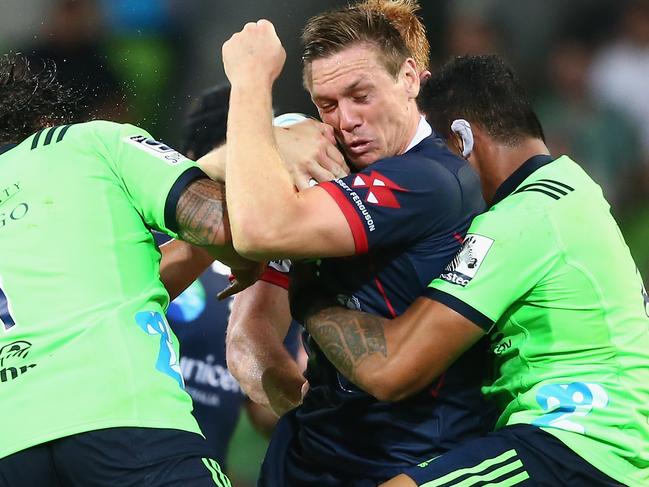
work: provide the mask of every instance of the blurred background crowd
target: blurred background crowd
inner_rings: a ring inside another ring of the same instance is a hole
[[[649,274],[649,88],[649,0],[420,0],[432,48],[431,69],[455,54],[500,53],[517,69],[532,95],[553,155],[570,154],[602,187],[646,282]],[[195,98],[208,87],[226,81],[219,55],[222,43],[248,21],[266,17],[274,23],[287,51],[287,65],[275,89],[275,107],[278,112],[294,111],[315,115],[315,111],[301,85],[299,33],[307,18],[324,10],[349,3],[341,0],[4,0],[0,1],[0,46],[2,52],[21,51],[35,59],[54,59],[62,79],[78,89],[91,108],[79,118],[103,118],[136,124],[173,146],[182,139],[183,118]],[[239,486],[253,485],[265,446],[243,419],[231,448],[229,466],[231,478]],[[592,229],[592,237],[596,240],[598,228]]]

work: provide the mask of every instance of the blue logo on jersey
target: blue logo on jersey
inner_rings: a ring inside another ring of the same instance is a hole
[[[202,314],[206,307],[206,293],[203,285],[200,280],[196,280],[181,294],[171,302],[167,311],[167,316],[175,323],[180,322],[184,323],[194,321]]]
[[[184,389],[184,382],[182,376],[178,358],[172,344],[170,327],[162,314],[158,312],[146,311],[148,312],[138,312],[135,317],[136,322],[143,331],[150,335],[160,335],[160,349],[156,364],[156,369],[168,375],[178,382],[179,386]]]
[[[534,420],[531,424],[541,427],[551,427],[584,434],[586,430],[584,426],[572,420],[583,417],[590,413],[593,408],[604,408],[608,403],[608,395],[600,385],[592,383],[574,382],[569,384],[550,384],[542,386],[537,392],[536,399],[541,408],[550,412]]]

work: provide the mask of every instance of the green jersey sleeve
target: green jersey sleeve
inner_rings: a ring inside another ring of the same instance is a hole
[[[499,320],[508,309],[513,304],[538,283],[545,270],[549,267],[552,256],[546,250],[554,246],[547,241],[553,237],[547,228],[548,223],[543,217],[531,219],[536,222],[533,227],[525,224],[526,218],[521,218],[516,221],[489,218],[488,211],[474,220],[464,240],[461,250],[438,278],[432,281],[426,291],[425,295],[450,307],[486,330],[490,330],[495,322]]]
[[[117,176],[121,181],[130,200],[148,226],[176,238],[178,230],[176,222],[176,206],[182,192],[192,180],[207,177],[194,162],[167,145],[152,138],[149,133],[137,127],[127,124],[121,125],[111,124],[114,132],[111,144],[106,145]]]

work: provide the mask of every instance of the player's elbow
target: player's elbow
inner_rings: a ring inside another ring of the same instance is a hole
[[[283,254],[282,242],[284,242],[286,232],[282,229],[265,222],[248,221],[237,227],[232,227],[232,235],[233,245],[238,254],[248,259],[261,262],[281,258]]]
[[[233,245],[238,254],[250,260],[261,261],[265,260],[268,249],[268,243],[273,236],[257,222],[253,221],[249,221],[232,228],[232,237]]]
[[[364,383],[360,384],[363,389],[380,401],[385,402],[395,402],[404,400],[414,395],[422,390],[429,382],[427,378],[426,379],[412,375],[409,371],[399,367],[395,371],[388,366],[378,370],[369,377],[365,378]]]

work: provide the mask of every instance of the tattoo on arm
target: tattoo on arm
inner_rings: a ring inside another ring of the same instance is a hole
[[[201,179],[191,183],[184,191],[179,199],[176,210],[176,218],[179,229],[179,237],[183,240],[192,244],[202,246],[222,246],[225,233],[223,227],[223,220],[225,205],[225,197],[223,185],[207,179]]]
[[[334,366],[345,376],[355,382],[357,369],[361,362],[370,355],[378,353],[387,358],[387,347],[384,332],[384,326],[387,320],[381,317],[338,307],[331,307],[319,311],[307,318],[306,326],[311,335]]]

